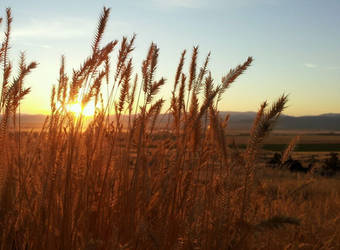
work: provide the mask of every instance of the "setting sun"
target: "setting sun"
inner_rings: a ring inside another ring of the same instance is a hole
[[[67,105],[67,110],[72,113],[76,116],[80,116],[80,114],[81,114],[85,116],[93,116],[95,112],[95,107],[93,103],[89,103],[84,107],[79,103],[75,103]]]

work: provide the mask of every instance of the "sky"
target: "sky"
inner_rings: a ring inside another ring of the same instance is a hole
[[[159,64],[157,76],[163,76],[168,80],[166,84],[158,96],[168,98],[173,84],[173,80],[181,52],[186,48],[188,52],[184,71],[188,72],[190,54],[193,46],[199,45],[199,63],[203,62],[206,55],[211,52],[210,69],[217,85],[228,71],[246,60],[248,56],[254,57],[254,62],[247,72],[239,77],[230,89],[226,91],[219,106],[220,110],[235,111],[256,111],[264,100],[273,101],[284,93],[289,95],[288,107],[285,114],[298,116],[340,112],[340,0],[166,0],[136,0],[122,1],[84,0],[80,1],[74,0],[44,1],[0,0],[0,16],[5,17],[5,7],[12,7],[13,22],[10,58],[17,65],[20,52],[24,50],[28,61],[37,61],[39,65],[26,80],[26,85],[33,89],[24,101],[21,109],[22,113],[43,114],[48,113],[52,85],[57,83],[61,55],[65,55],[67,68],[69,73],[78,67],[90,53],[92,41],[98,18],[103,6],[111,7],[111,13],[104,40],[109,41],[137,34],[134,55],[135,70],[139,73],[141,62],[145,57],[151,42],[155,42],[160,49]],[[111,62],[115,63],[115,56]]]

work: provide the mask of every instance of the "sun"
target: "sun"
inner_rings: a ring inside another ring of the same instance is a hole
[[[81,114],[86,117],[93,116],[95,112],[95,108],[94,104],[90,102],[91,103],[89,103],[83,107],[82,106],[80,103],[76,103],[68,104],[67,107],[68,112],[70,112],[74,114],[76,116],[80,116]]]

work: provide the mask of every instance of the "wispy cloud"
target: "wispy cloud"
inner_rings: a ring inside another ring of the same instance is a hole
[[[45,45],[40,45],[41,48],[48,49],[52,48],[52,46],[44,44]]]
[[[230,6],[231,5],[239,7],[253,6],[256,5],[256,6],[261,5],[268,5],[275,6],[279,4],[280,2],[280,0],[240,0],[236,1],[232,0],[219,0],[220,3],[226,4]]]
[[[318,67],[318,65],[311,63],[304,63],[304,65],[305,67],[313,69]]]
[[[50,39],[65,39],[84,36],[88,31],[89,23],[83,20],[77,19],[71,19],[67,19],[59,20],[43,20],[33,19],[24,25],[18,27],[13,29],[13,36],[15,39],[24,38]]]
[[[199,8],[203,6],[203,1],[199,0],[153,0],[154,3],[159,7],[171,7],[188,8]]]
[[[326,68],[329,70],[340,70],[340,66],[330,66]]]
[[[17,44],[20,44],[24,46],[33,47],[44,49],[51,49],[52,47],[51,45],[45,44],[34,43],[26,42],[20,42]]]
[[[95,30],[96,26],[96,21],[87,19],[63,17],[58,20],[45,20],[33,19],[28,22],[17,27],[13,29],[13,39],[19,39],[24,38],[40,40],[61,40],[79,38],[86,37],[93,34]],[[112,20],[109,25],[112,27],[112,25],[116,28],[122,28],[127,24],[117,21],[112,22]],[[49,46],[42,45],[46,48]]]
[[[257,5],[276,5],[278,4],[280,0],[236,0],[238,1],[232,0],[152,0],[153,3],[156,7],[161,8],[188,8],[193,9],[206,8],[210,9],[215,8],[225,7],[228,6],[228,8],[239,8],[252,6]]]

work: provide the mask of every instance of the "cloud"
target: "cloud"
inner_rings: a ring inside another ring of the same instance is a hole
[[[33,19],[24,24],[22,24],[16,28],[13,29],[13,39],[20,39],[24,38],[40,40],[64,40],[68,39],[81,38],[85,37],[92,36],[95,31],[97,22],[96,20],[92,20],[79,18],[74,18],[62,17],[57,20],[45,20]],[[117,21],[111,21],[108,26],[113,26],[117,29],[124,27],[126,27],[126,23],[121,22]],[[49,45],[40,45],[45,48],[49,48]]]
[[[52,48],[52,46],[45,44],[44,45],[40,45],[41,48],[48,49]]]
[[[201,0],[153,0],[154,3],[159,7],[170,7],[187,8],[197,8],[202,7],[203,3]]]
[[[311,63],[305,63],[304,66],[308,68],[312,68],[310,69],[314,68],[316,68],[319,67],[315,64]]]
[[[202,8],[215,9],[228,7],[229,8],[237,8],[248,7],[256,5],[278,5],[280,0],[236,0],[238,1],[232,0],[152,0],[156,7],[163,8],[188,8],[195,9]]]
[[[26,24],[13,29],[13,37],[16,39],[24,38],[28,38],[47,39],[65,39],[84,36],[88,32],[89,24],[85,21],[78,19],[72,19],[54,20],[56,21],[50,20],[43,20],[33,19]]]
[[[51,45],[45,44],[34,43],[26,42],[18,42],[18,44],[29,47],[34,47],[44,49],[51,49],[52,47]]]
[[[280,2],[280,0],[240,0],[236,1],[232,0],[219,0],[217,1],[225,6],[244,7],[258,6],[261,5],[277,6]]]
[[[330,66],[326,68],[329,70],[340,70],[340,66]]]

